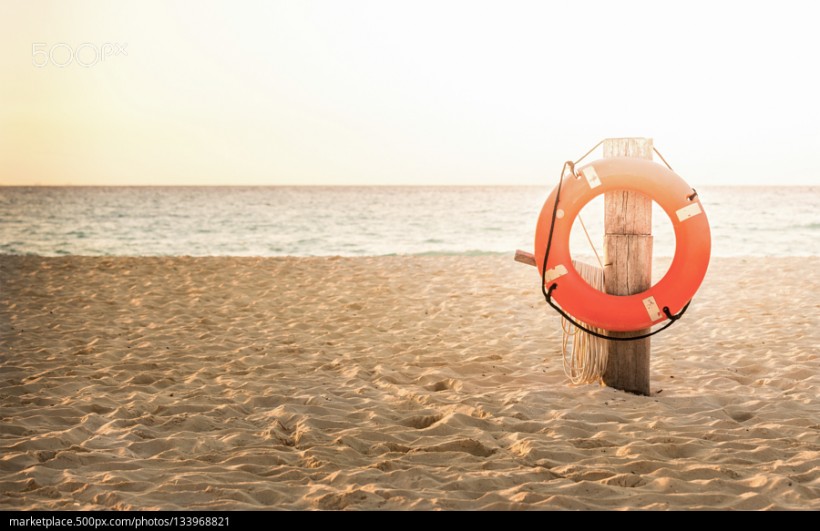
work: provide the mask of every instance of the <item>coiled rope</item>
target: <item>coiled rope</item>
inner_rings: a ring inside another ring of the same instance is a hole
[[[562,316],[561,322],[562,330],[562,355],[564,372],[569,380],[576,385],[602,382],[608,359],[608,349],[606,340],[590,335]],[[573,266],[582,278],[593,287],[601,291],[604,291],[604,278],[603,269],[586,263],[573,260]],[[599,333],[606,333],[603,329],[589,327]]]

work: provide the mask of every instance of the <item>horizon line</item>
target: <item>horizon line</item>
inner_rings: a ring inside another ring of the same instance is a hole
[[[69,184],[8,184],[0,183],[0,188],[277,188],[293,187],[314,188],[370,188],[374,187],[391,188],[457,188],[480,187],[492,187],[501,188],[553,186],[558,183],[530,184],[501,184],[497,183],[489,184],[386,184],[382,183],[374,184],[291,184],[287,183],[273,184]],[[699,185],[705,188],[756,188],[775,187],[798,188],[814,188],[820,186],[816,184],[796,184],[770,183],[768,184],[711,184]]]

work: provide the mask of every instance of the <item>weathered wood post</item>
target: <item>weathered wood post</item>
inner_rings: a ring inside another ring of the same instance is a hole
[[[629,191],[614,191],[605,193],[604,281],[606,294],[629,295],[641,292],[651,287],[652,239],[652,200],[642,194]],[[603,379],[607,386],[642,395],[650,395],[650,338],[634,341],[608,342],[608,360]],[[604,157],[630,157],[652,159],[653,147],[652,139],[642,138],[614,138],[605,140],[603,145]],[[647,330],[626,333],[610,332],[612,336],[629,336],[647,332]]]

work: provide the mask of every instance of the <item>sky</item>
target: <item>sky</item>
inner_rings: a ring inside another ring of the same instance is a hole
[[[575,159],[606,137],[649,137],[676,171],[692,185],[820,184],[820,74],[816,65],[820,42],[813,2],[649,1],[342,1],[34,1],[0,0],[0,185],[427,185],[554,184],[564,160]]]

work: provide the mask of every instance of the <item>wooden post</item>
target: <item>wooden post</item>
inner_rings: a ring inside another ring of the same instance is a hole
[[[605,292],[616,295],[629,295],[641,292],[651,287],[652,237],[651,232],[652,200],[640,193],[623,191],[614,191],[605,193],[605,221],[604,254]],[[650,338],[640,340],[625,342],[608,342],[608,360],[603,382],[610,387],[638,394],[650,395]],[[640,138],[616,138],[605,140],[603,145],[604,157],[631,157],[652,159],[653,148],[652,139]],[[624,333],[610,332],[612,336],[631,336],[637,332]],[[636,333],[648,332],[644,330]]]

